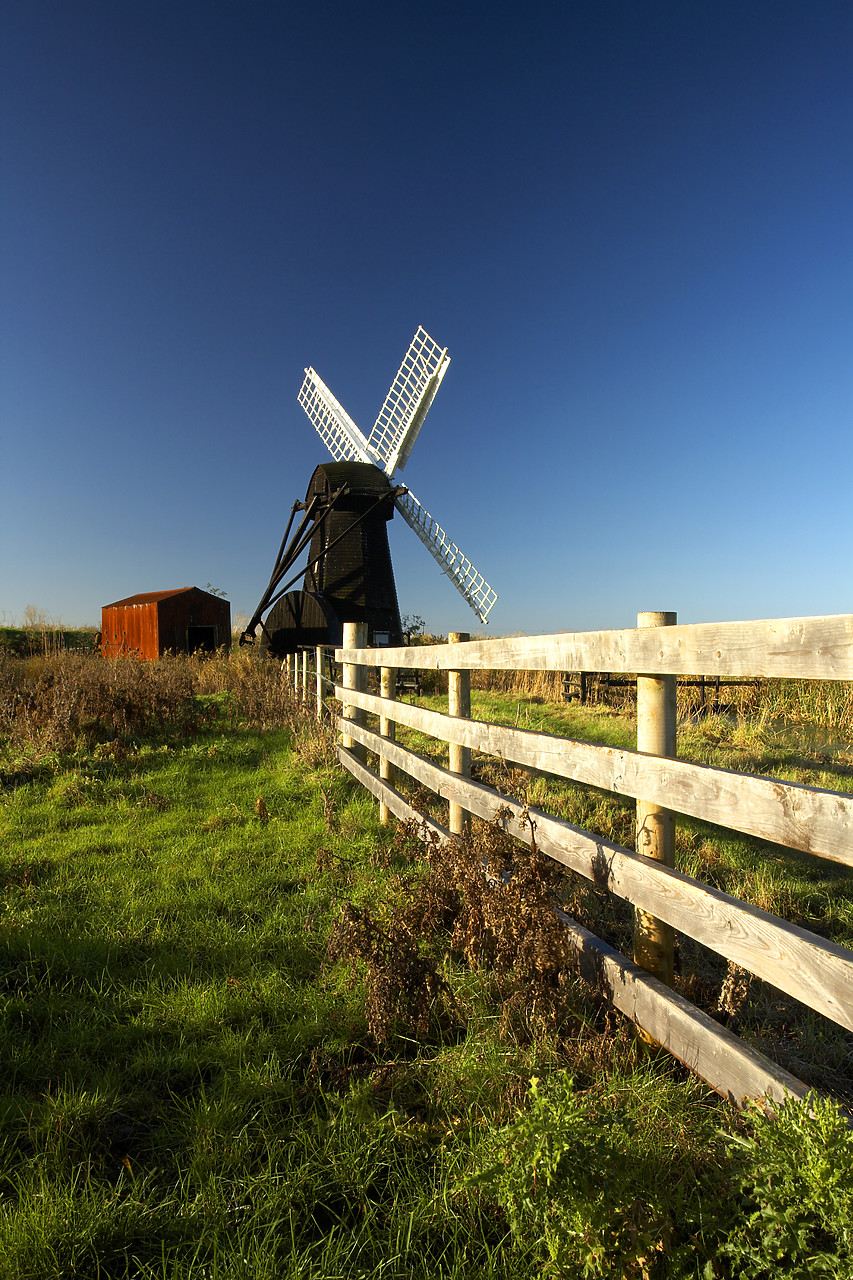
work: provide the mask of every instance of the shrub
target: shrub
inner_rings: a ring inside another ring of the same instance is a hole
[[[346,958],[362,960],[367,968],[365,1011],[369,1031],[378,1043],[387,1043],[396,1031],[410,1032],[423,1040],[428,1034],[437,997],[447,987],[434,962],[422,952],[416,936],[397,918],[385,927],[366,910],[347,903],[329,941],[327,956],[330,961]]]
[[[669,1111],[661,1095],[652,1109],[639,1081],[579,1092],[568,1072],[558,1072],[544,1088],[536,1077],[530,1083],[530,1107],[513,1123],[489,1136],[475,1153],[473,1173],[465,1180],[503,1208],[513,1234],[519,1241],[537,1236],[546,1244],[553,1274],[569,1277],[638,1277],[695,1274],[696,1252],[705,1253],[701,1235],[714,1224],[704,1222],[703,1200],[720,1201],[720,1168],[707,1161],[708,1139],[713,1140],[712,1121],[703,1108],[695,1107],[690,1117]],[[690,1143],[684,1142],[683,1123],[690,1124],[706,1162],[694,1166]],[[659,1095],[667,1090],[664,1080],[646,1080]]]
[[[743,1199],[743,1211],[721,1252],[732,1261],[734,1273],[749,1280],[772,1276],[789,1280],[811,1280],[815,1277],[840,1277],[853,1275],[853,1132],[833,1101],[812,1096],[804,1102],[789,1099],[781,1108],[775,1121],[768,1121],[756,1106],[748,1116],[748,1135],[731,1137],[741,1158],[736,1185]]]
[[[529,1109],[514,1122],[487,1138],[474,1153],[474,1169],[465,1182],[502,1207],[518,1240],[538,1235],[547,1247],[554,1273],[565,1276],[734,1276],[751,1280],[807,1280],[853,1276],[853,1133],[833,1100],[788,1100],[770,1120],[756,1104],[746,1115],[742,1133],[714,1132],[711,1114],[696,1106],[680,1114],[662,1079],[645,1081],[658,1094],[652,1107],[639,1075],[623,1084],[602,1081],[586,1092],[577,1091],[571,1076],[560,1071],[544,1086],[535,1078],[531,1083]]]
[[[458,1019],[458,1010],[448,1008],[448,988],[439,975],[438,960],[448,954],[472,969],[485,970],[499,976],[503,1031],[523,1040],[542,1030],[565,1029],[572,1023],[575,998],[572,956],[563,928],[553,911],[554,893],[562,878],[562,870],[534,849],[520,855],[503,828],[508,812],[499,814],[493,824],[481,824],[472,838],[441,842],[434,838],[420,842],[418,823],[400,824],[395,835],[396,851],[425,861],[425,869],[397,879],[395,900],[381,921],[348,902],[329,943],[328,960],[348,962],[355,977],[360,962],[366,966],[368,1027],[378,1042],[387,1042],[395,1027],[423,1040],[431,1026]]]

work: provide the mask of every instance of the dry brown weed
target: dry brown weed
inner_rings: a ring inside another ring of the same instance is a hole
[[[329,947],[329,960],[359,960],[367,966],[367,1009],[370,1031],[381,1042],[396,1024],[423,1039],[434,1021],[444,1025],[460,1016],[438,966],[447,955],[471,969],[491,972],[499,982],[503,1033],[522,1039],[567,1025],[574,1002],[574,958],[554,909],[562,871],[537,851],[532,835],[530,850],[520,851],[507,832],[508,812],[500,812],[492,824],[480,824],[472,838],[441,841],[421,823],[400,824],[395,838],[394,853],[408,848],[412,857],[426,865],[423,870],[394,878],[393,906],[386,924],[350,903],[346,905]]]

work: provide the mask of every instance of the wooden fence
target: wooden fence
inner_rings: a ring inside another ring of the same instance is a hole
[[[361,627],[348,624],[336,660],[343,664],[343,681],[334,691],[343,704],[339,760],[380,802],[383,817],[420,818],[393,783],[398,769],[450,802],[449,830],[430,820],[425,827],[447,840],[464,830],[470,813],[491,822],[501,806],[535,824],[535,843],[542,852],[636,907],[635,956],[631,961],[561,912],[582,973],[650,1038],[739,1105],[746,1097],[806,1096],[806,1086],[672,990],[672,931],[676,929],[853,1032],[853,951],[685,875],[674,868],[674,816],[675,811],[839,863],[853,866],[853,795],[677,760],[675,738],[675,685],[677,676],[853,680],[853,615],[677,626],[674,614],[642,614],[637,629],[472,641],[462,634],[439,646],[367,650]],[[625,750],[469,719],[471,670],[608,671],[637,679],[638,750]],[[637,853],[506,796],[469,777],[471,750],[637,800]],[[449,715],[395,700],[395,670],[411,669],[448,671]],[[449,769],[395,742],[396,725],[404,725],[450,744]],[[381,694],[366,693],[367,669],[380,668]],[[380,718],[378,732],[365,727],[365,712]],[[367,751],[379,757],[379,774],[367,766]]]

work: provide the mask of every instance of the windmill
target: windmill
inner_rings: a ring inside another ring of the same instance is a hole
[[[421,540],[483,624],[498,596],[407,487],[394,483],[395,472],[404,468],[450,362],[448,354],[419,326],[369,436],[363,434],[313,368],[306,369],[298,400],[333,458],[314,470],[305,500],[294,504],[268,586],[240,642],[251,642],[259,625],[262,630],[262,645],[280,657],[304,645],[341,643],[343,621],[365,621],[370,644],[401,644],[403,639],[386,527],[396,509]],[[307,547],[307,567],[283,581]],[[303,590],[289,590],[304,574]],[[291,536],[298,511],[304,513]]]

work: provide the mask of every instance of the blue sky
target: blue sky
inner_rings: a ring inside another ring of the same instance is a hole
[[[101,604],[140,591],[211,583],[227,592],[235,613],[254,611],[292,506],[325,451],[296,401],[304,365],[313,365],[363,429],[369,430],[409,340],[420,323],[451,352],[452,363],[403,476],[498,592],[490,634],[633,626],[638,609],[676,609],[681,622],[844,612],[853,608],[853,361],[853,6],[833,0],[617,0],[522,4],[228,3],[181,0],[2,0],[0,23],[0,610],[10,622],[32,604],[69,623],[99,623]],[[421,615],[432,630],[479,630],[479,623],[399,517],[389,530],[402,612]]]

